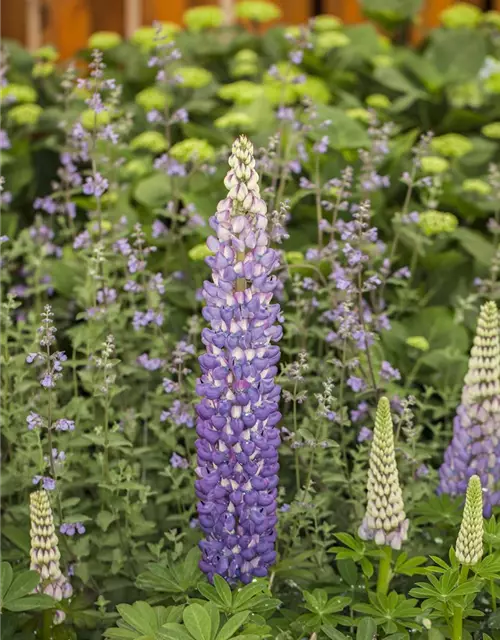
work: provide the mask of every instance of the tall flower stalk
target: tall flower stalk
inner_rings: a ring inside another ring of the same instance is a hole
[[[203,293],[206,304],[202,315],[211,325],[201,333],[207,351],[199,358],[202,374],[196,387],[201,400],[197,407],[198,458],[196,487],[200,525],[206,537],[200,544],[202,555],[200,566],[210,579],[217,573],[229,581],[249,582],[255,577],[264,577],[275,560],[276,512],[279,432],[276,426],[281,418],[278,408],[281,388],[274,382],[281,350],[273,344],[282,337],[280,305],[271,303],[277,280],[272,274],[279,261],[277,252],[269,247],[266,206],[260,195],[252,144],[242,136],[234,142],[229,160],[230,169],[225,179],[228,196],[219,203],[210,223],[216,234],[208,239],[207,244],[213,255],[206,259],[212,270],[212,281],[205,281]]]
[[[474,475],[478,475],[484,490],[484,515],[489,518],[493,506],[500,504],[500,466],[498,462],[500,458],[500,333],[498,310],[494,302],[487,302],[481,308],[475,337],[470,356],[468,369],[464,382],[461,403],[457,410],[454,421],[453,438],[445,453],[444,462],[440,469],[440,483],[438,492],[454,495],[465,494],[469,480]]]

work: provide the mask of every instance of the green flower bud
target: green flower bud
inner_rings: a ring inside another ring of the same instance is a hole
[[[374,55],[373,59],[373,64],[375,68],[386,68],[394,66],[394,61],[392,57],[388,55],[383,54],[379,54],[375,56]]]
[[[430,346],[428,341],[425,337],[421,336],[411,336],[406,339],[406,344],[411,347],[419,350],[425,352],[429,350]]]
[[[139,150],[139,149],[151,151],[152,153],[157,154],[167,149],[168,145],[164,135],[157,131],[145,131],[131,140],[130,144],[130,148],[134,150]]]
[[[239,63],[231,66],[230,73],[231,77],[236,78],[255,77],[259,72],[259,67],[256,65],[248,63]]]
[[[151,162],[146,158],[142,157],[138,157],[131,160],[123,167],[122,171],[124,176],[133,178],[142,176],[150,172],[152,168]]]
[[[491,75],[484,83],[484,87],[487,93],[494,94],[500,94],[500,72],[496,72]]]
[[[51,62],[38,62],[33,65],[32,76],[35,78],[43,78],[52,75],[55,69],[55,65]]]
[[[55,62],[59,58],[59,54],[56,48],[51,45],[46,45],[36,49],[33,55],[36,59],[48,62]]]
[[[371,108],[384,110],[389,108],[391,105],[391,101],[386,95],[382,94],[371,94],[366,98],[366,102],[367,106],[371,107]]]
[[[361,108],[352,108],[347,110],[346,109],[346,114],[352,119],[357,120],[364,123],[368,123],[372,120],[372,115],[367,109]]]
[[[425,235],[430,236],[438,235],[440,233],[451,233],[458,227],[458,220],[454,214],[434,210],[430,210],[420,213],[418,225],[425,234]]]
[[[148,27],[144,26],[136,30],[131,37],[131,42],[140,48],[142,51],[147,52],[151,51],[158,43],[158,32],[156,28],[150,26]],[[173,40],[175,35],[180,29],[178,25],[172,22],[160,22],[161,30],[159,37],[163,43],[170,40]]]
[[[263,0],[244,0],[235,5],[237,18],[259,23],[265,23],[280,19],[282,15],[281,9],[276,5],[270,2]]]
[[[150,111],[155,109],[159,111],[163,110],[167,104],[170,105],[172,101],[172,98],[159,88],[153,86],[146,88],[138,93],[135,98],[135,102],[146,111]]]
[[[306,76],[305,82],[292,86],[295,93],[299,98],[308,97],[315,103],[324,104],[328,103],[330,99],[330,92],[327,84],[320,78],[312,76]]]
[[[377,545],[389,545],[395,549],[400,549],[402,544],[406,540],[409,522],[406,517],[396,462],[393,429],[389,400],[385,396],[379,400],[376,414],[373,438],[370,451],[367,490],[367,504],[365,516],[358,532],[359,536],[364,540],[373,539]]]
[[[478,79],[470,82],[454,85],[447,88],[447,92],[448,98],[454,107],[459,108],[469,107],[478,108],[483,104],[484,100]]]
[[[315,39],[315,48],[318,54],[322,56],[329,52],[330,50],[347,46],[350,42],[349,36],[339,31],[325,31],[318,34]]]
[[[472,193],[485,196],[491,194],[492,188],[486,181],[479,179],[474,178],[470,178],[465,180],[462,185],[462,190],[465,192]]]
[[[8,117],[14,124],[21,125],[32,126],[37,123],[43,111],[42,107],[36,104],[20,104],[11,108],[8,113]]]
[[[183,67],[176,68],[176,73],[182,80],[181,86],[193,89],[198,89],[208,85],[212,81],[213,77],[212,73],[200,67],[190,66]]]
[[[240,81],[231,83],[221,86],[218,92],[219,97],[227,101],[235,102],[237,104],[249,104],[253,102],[261,96],[263,92],[262,87],[256,83],[248,81],[242,80]]]
[[[211,6],[196,7],[185,11],[183,15],[183,20],[188,29],[192,31],[197,32],[207,29],[220,27],[222,24],[224,19],[224,15],[222,11],[219,7],[210,5]]]
[[[452,29],[465,28],[463,27],[473,28],[478,25],[482,18],[482,11],[477,7],[468,3],[458,3],[444,10],[440,15],[441,23],[446,27]]]
[[[271,83],[265,83],[263,89],[264,95],[271,104],[276,106],[281,104],[288,105],[292,104],[296,102],[297,96],[293,87],[288,84],[283,86],[280,82],[276,81]]]
[[[14,102],[18,104],[33,103],[37,101],[37,92],[29,85],[9,84],[0,88],[0,98],[1,102]]]
[[[256,128],[255,120],[249,115],[247,113],[235,111],[230,111],[215,120],[214,124],[218,129],[231,130],[252,131]]]
[[[295,25],[293,25],[285,28],[284,32],[285,38],[292,40],[295,40],[300,38],[302,32],[300,27]]]
[[[462,564],[470,566],[476,565],[481,559],[483,554],[483,498],[480,478],[474,474],[469,480],[466,494],[466,498],[461,525],[457,539],[455,551],[458,561]]]
[[[461,404],[469,404],[488,399],[495,403],[500,396],[500,332],[498,311],[495,302],[489,301],[481,306],[477,327],[469,360],[467,373],[464,380],[464,390]]]
[[[92,34],[89,38],[87,42],[87,48],[92,49],[97,49],[101,51],[109,50],[116,47],[122,42],[122,38],[120,34],[112,31],[99,31]]]
[[[215,157],[215,150],[205,139],[188,138],[173,145],[170,150],[170,155],[175,159],[182,163],[193,162],[197,162],[201,163],[214,161]]]
[[[377,38],[378,43],[381,49],[386,52],[390,52],[392,48],[392,43],[390,39],[386,36],[379,34]]]
[[[81,113],[80,118],[81,124],[85,129],[90,130],[98,129],[109,124],[111,120],[110,112],[106,110],[97,112],[91,109],[87,109]]]
[[[290,251],[285,253],[285,258],[287,263],[290,264],[300,264],[304,263],[305,259],[303,253],[298,251]]]
[[[426,156],[421,159],[421,164],[422,170],[425,174],[429,174],[436,175],[446,172],[449,168],[449,162],[444,158],[437,156]]]
[[[258,53],[251,49],[242,49],[235,54],[234,58],[234,62],[238,64],[243,63],[254,64],[258,64],[259,60]]]
[[[431,144],[431,148],[437,153],[446,157],[459,158],[470,152],[473,148],[473,144],[469,139],[462,135],[453,133],[449,133],[432,139]]]
[[[323,32],[332,31],[340,28],[343,24],[341,19],[332,15],[323,14],[323,15],[314,16],[312,25],[314,31],[319,32]]]
[[[188,255],[191,260],[196,261],[204,261],[207,256],[213,255],[209,248],[208,248],[204,242],[195,246],[189,250]]]
[[[486,125],[482,127],[481,132],[484,136],[493,139],[500,139],[500,122],[494,122]]]

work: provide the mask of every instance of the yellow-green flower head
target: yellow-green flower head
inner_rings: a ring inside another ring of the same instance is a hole
[[[55,69],[55,65],[51,62],[38,62],[33,65],[32,76],[35,78],[43,78],[52,75]]]
[[[287,263],[291,265],[301,264],[305,262],[304,254],[302,252],[296,251],[290,251],[285,253],[285,258]]]
[[[265,23],[280,19],[282,15],[281,8],[274,4],[274,3],[263,0],[244,0],[236,4],[236,14],[238,18],[248,20],[259,23]]]
[[[176,74],[180,77],[182,86],[193,89],[198,89],[208,85],[212,81],[213,77],[212,73],[201,67],[189,66],[183,66],[176,69]]]
[[[300,39],[300,38],[303,33],[303,28],[300,27],[296,25],[293,25],[286,27],[284,31],[284,34],[287,39],[294,40]]]
[[[189,250],[188,255],[191,260],[200,262],[205,260],[206,257],[213,255],[209,248],[206,246],[206,242],[195,246]]]
[[[197,32],[207,29],[216,28],[222,25],[224,19],[224,15],[221,9],[218,6],[210,5],[206,6],[191,8],[184,12],[183,16],[183,20],[188,29],[192,31]]]
[[[386,95],[382,94],[371,94],[366,98],[366,102],[367,106],[376,109],[384,110],[389,108],[391,105],[391,101]]]
[[[296,89],[288,84],[284,86],[279,82],[275,81],[273,82],[265,82],[263,89],[264,95],[271,104],[276,106],[281,104],[288,105],[295,103],[297,99]]]
[[[59,566],[60,555],[52,511],[47,492],[43,489],[30,494],[30,519],[31,523],[30,534],[31,541],[30,560],[30,569],[40,574],[41,582],[37,590],[49,595],[58,600],[70,597],[72,593],[71,585],[63,575]]]
[[[325,31],[318,34],[315,39],[315,49],[319,55],[324,55],[329,51],[336,48],[341,48],[347,46],[350,42],[349,36],[339,31]]]
[[[255,77],[259,72],[258,66],[252,64],[242,63],[240,64],[232,65],[230,71],[231,77],[236,78],[242,78]]]
[[[474,193],[474,194],[486,196],[490,194],[492,190],[490,184],[483,180],[476,178],[471,178],[465,180],[462,185],[462,191],[469,193]]]
[[[15,124],[22,126],[22,125],[31,126],[36,125],[43,111],[42,107],[36,104],[20,104],[11,108],[8,113],[8,118]]]
[[[447,88],[447,92],[448,98],[454,107],[459,108],[463,108],[469,106],[475,108],[479,108],[484,102],[484,100],[480,84],[477,79],[472,81],[451,86]]]
[[[136,150],[145,150],[150,151],[155,154],[161,153],[167,149],[168,145],[164,135],[157,131],[145,131],[131,140],[130,145],[131,149]]]
[[[146,111],[157,110],[162,111],[167,104],[171,105],[172,98],[163,91],[157,87],[153,86],[144,89],[137,94],[134,101]]]
[[[491,74],[484,82],[484,87],[486,92],[492,94],[500,94],[500,72],[496,72]]]
[[[384,68],[393,67],[395,63],[392,57],[388,55],[382,54],[378,54],[373,57],[372,61],[375,68]]]
[[[147,52],[153,49],[159,43],[165,43],[165,41],[174,39],[176,33],[180,30],[179,26],[172,22],[160,22],[160,33],[157,28],[150,26],[141,27],[134,32],[131,37],[131,42],[138,46],[142,51]]]
[[[477,7],[468,3],[458,3],[444,10],[440,15],[441,22],[445,27],[453,29],[468,27],[473,28],[479,24],[482,18],[482,11]]]
[[[469,566],[475,565],[481,560],[483,553],[483,537],[484,533],[483,522],[483,498],[480,478],[474,474],[469,480],[466,494],[466,498],[461,525],[457,539],[455,551],[457,559],[461,564]]]
[[[470,152],[473,148],[473,143],[466,137],[460,134],[453,133],[449,133],[433,138],[431,142],[431,148],[437,153],[446,157],[459,158]]]
[[[381,34],[380,33],[377,37],[377,39],[378,43],[383,51],[388,52],[392,49],[392,43],[390,39],[386,36]]]
[[[188,138],[173,145],[170,150],[170,155],[176,160],[183,163],[192,162],[196,162],[201,163],[214,161],[215,157],[215,150],[205,139]]]
[[[442,212],[435,210],[429,210],[419,214],[419,218],[418,225],[425,235],[430,236],[434,236],[443,233],[451,233],[458,227],[458,220],[455,215],[447,212]]]
[[[59,54],[56,48],[51,45],[46,45],[36,49],[33,55],[36,59],[47,62],[55,62],[59,58]]]
[[[16,84],[9,84],[0,88],[0,99],[2,103],[7,102],[14,102],[18,104],[33,103],[37,101],[37,93],[32,86]]]
[[[462,397],[462,404],[468,405],[483,400],[483,405],[488,412],[490,408],[488,402],[496,403],[495,408],[498,415],[498,398],[500,398],[500,331],[498,310],[495,302],[489,301],[482,305],[479,316],[475,335],[469,359],[468,370],[464,380],[464,385]]]
[[[364,123],[369,123],[372,118],[372,114],[368,110],[361,107],[351,108],[346,110],[346,114],[352,119],[357,120]]]
[[[402,544],[407,538],[409,522],[406,517],[396,462],[393,429],[389,400],[384,397],[379,400],[376,414],[373,438],[370,451],[367,490],[367,504],[365,516],[358,532],[361,539],[368,540],[373,539],[377,545],[388,545],[395,549],[400,549]]]
[[[421,160],[421,167],[423,172],[428,175],[437,175],[446,172],[449,168],[449,163],[446,159],[439,156],[424,156]]]
[[[242,80],[221,86],[218,91],[219,97],[227,101],[233,102],[237,104],[249,104],[253,102],[261,96],[263,92],[262,87],[256,83],[249,81]]]
[[[98,129],[109,124],[111,120],[111,115],[109,111],[105,110],[97,112],[91,109],[87,109],[81,113],[80,120],[82,124],[85,129],[90,130]]]
[[[330,99],[330,92],[327,84],[320,78],[312,76],[306,76],[304,83],[293,85],[293,89],[296,95],[300,98],[309,97],[314,103],[324,104],[328,103]]]
[[[256,126],[255,120],[247,113],[236,111],[230,111],[216,119],[214,123],[217,129],[232,130],[251,131],[255,130]]]
[[[411,336],[407,338],[406,343],[407,345],[420,351],[425,352],[429,350],[430,346],[428,341],[425,337],[421,336]]]
[[[325,14],[316,16],[312,20],[312,26],[315,32],[323,32],[332,31],[340,28],[343,24],[341,19],[332,15]]]
[[[234,62],[238,64],[242,63],[251,64],[258,64],[259,60],[258,53],[251,49],[242,49],[235,54],[234,58]]]
[[[122,38],[120,34],[116,32],[110,31],[98,31],[90,36],[87,42],[87,48],[92,49],[97,49],[101,51],[104,51],[112,49],[118,46],[122,42]]]
[[[500,30],[500,11],[489,11],[484,13],[482,18],[484,23],[492,26]]]
[[[134,158],[124,165],[122,170],[123,174],[127,177],[140,177],[147,174],[151,170],[152,166],[150,161],[143,157],[137,157],[139,158]]]
[[[481,132],[484,136],[493,139],[500,139],[500,122],[494,122],[486,125],[482,127]]]

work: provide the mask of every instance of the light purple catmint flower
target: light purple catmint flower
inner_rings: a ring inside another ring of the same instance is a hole
[[[174,452],[171,457],[170,459],[170,463],[173,468],[189,469],[189,462],[184,458],[178,454]]]
[[[465,494],[469,480],[473,475],[479,476],[484,493],[484,516],[490,517],[493,506],[500,505],[500,333],[498,308],[494,302],[487,302],[481,308],[475,337],[469,360],[468,370],[464,380],[461,403],[457,409],[453,424],[453,438],[445,453],[444,462],[439,470],[440,478],[438,493],[445,493],[453,496]]]
[[[351,418],[352,422],[358,422],[368,416],[369,412],[369,408],[368,403],[364,401],[358,404],[357,408],[351,411]]]
[[[302,63],[303,59],[303,51],[301,50],[294,50],[289,53],[289,59],[292,63],[296,65],[300,65]]]
[[[35,485],[42,484],[43,489],[47,491],[51,491],[55,490],[56,482],[54,478],[39,475],[35,475],[32,480],[32,483]]]
[[[145,369],[151,371],[155,371],[161,368],[165,363],[165,361],[159,358],[150,358],[147,353],[143,353],[142,355],[137,358],[137,362]]]
[[[328,151],[329,137],[327,136],[323,136],[318,142],[314,144],[313,149],[313,151],[319,154],[324,154]]]
[[[102,196],[109,187],[109,183],[107,179],[103,177],[100,173],[96,173],[95,176],[88,176],[86,179],[82,189],[85,195],[93,195],[98,198]]]
[[[373,436],[373,431],[364,425],[360,430],[359,435],[358,433],[357,439],[358,443],[362,443],[363,442],[372,440]]]
[[[90,248],[91,244],[91,237],[89,231],[85,230],[76,236],[72,246],[76,250],[84,248]]]
[[[152,228],[152,237],[156,239],[168,233],[168,229],[165,224],[161,221],[156,219],[153,223]]]
[[[397,380],[401,380],[401,375],[398,369],[394,368],[388,361],[382,361],[381,366],[379,373],[380,377],[386,381]]]
[[[165,393],[168,394],[175,392],[179,389],[179,384],[173,381],[168,378],[164,378],[163,381],[163,388]]]
[[[360,392],[366,389],[366,383],[360,378],[355,376],[351,376],[346,380],[347,384],[355,393]]]
[[[6,131],[2,129],[0,129],[0,150],[6,150],[10,148],[11,148],[11,145],[8,135]]]
[[[30,412],[27,417],[26,419],[27,425],[28,430],[33,430],[38,428],[42,428],[44,425],[43,419],[38,414],[34,412]]]
[[[420,464],[415,473],[416,477],[419,478],[425,477],[429,474],[429,470],[427,466],[424,464]]]
[[[275,544],[276,540],[279,432],[277,425],[281,418],[279,410],[280,388],[275,381],[280,354],[279,347],[272,345],[282,337],[280,305],[271,303],[278,279],[272,273],[279,263],[279,253],[269,247],[266,206],[260,195],[252,144],[242,135],[233,145],[225,185],[229,192],[227,197],[219,203],[210,224],[216,233],[206,242],[213,255],[205,260],[212,270],[212,279],[204,283],[205,308],[202,315],[211,325],[201,333],[207,351],[199,359],[202,374],[197,383],[197,391],[201,399],[197,407],[197,447],[198,459],[196,489],[199,519],[205,538],[200,544],[203,556],[199,566],[211,580],[216,573],[229,581],[249,583],[256,577],[264,577],[276,559]]]
[[[58,419],[53,425],[53,428],[58,431],[74,431],[75,427],[75,424],[73,420],[69,420],[65,418],[60,418],[62,419]]]
[[[162,411],[160,417],[160,421],[163,422],[170,420],[178,426],[185,426],[188,428],[194,428],[194,418],[192,414],[192,410],[190,406],[181,402],[180,400],[176,399],[168,410]]]

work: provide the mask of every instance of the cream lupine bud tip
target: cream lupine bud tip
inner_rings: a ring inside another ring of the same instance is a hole
[[[476,333],[470,355],[468,369],[465,380],[462,402],[484,400],[488,399],[492,401],[500,397],[500,332],[498,310],[495,302],[489,301],[481,306]]]
[[[30,568],[40,574],[41,580],[37,590],[51,596],[57,600],[70,597],[72,593],[71,585],[61,571],[59,563],[60,555],[52,511],[46,490],[42,490],[31,493],[30,498],[30,516],[31,524],[30,535],[31,539]]]
[[[383,396],[380,400],[377,408],[373,438],[370,454],[367,488],[367,506],[365,516],[358,532],[361,539],[368,540],[373,539],[377,545],[388,545],[395,549],[400,549],[403,541],[407,540],[407,534],[409,522],[406,517],[396,462],[393,429],[389,400]]]
[[[465,505],[460,529],[456,543],[456,556],[460,563],[470,566],[476,565],[480,561],[483,554],[483,499],[481,482],[478,476],[474,475],[469,480],[466,495]]]

